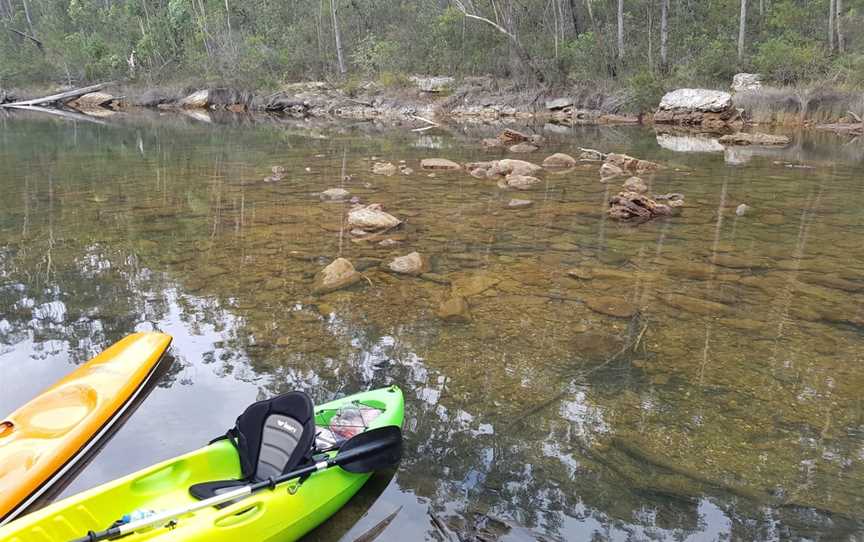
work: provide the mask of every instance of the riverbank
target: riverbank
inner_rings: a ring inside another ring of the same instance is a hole
[[[651,124],[655,122],[656,107],[642,107],[633,90],[605,82],[554,88],[527,88],[515,82],[487,77],[469,77],[458,80],[448,77],[415,77],[385,82],[373,81],[336,84],[319,81],[284,84],[278,91],[269,93],[219,85],[148,86],[120,84],[109,87],[107,97],[99,103],[73,102],[67,105],[81,112],[98,115],[101,109],[127,110],[137,108],[194,111],[266,112],[298,117],[393,121],[412,124],[417,129],[451,121],[483,123],[534,120],[569,126],[592,125]],[[728,113],[721,122],[669,122],[671,115],[657,117],[656,123],[687,124],[686,129],[699,132],[726,133],[748,125],[794,128],[813,127],[852,136],[864,134],[864,92],[812,86],[806,88],[761,86],[729,94]],[[18,91],[0,91],[0,100],[8,101],[58,92],[53,88]]]

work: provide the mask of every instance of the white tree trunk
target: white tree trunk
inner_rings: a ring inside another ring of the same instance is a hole
[[[336,49],[339,72],[344,75],[346,72],[343,55],[341,40],[341,36],[339,31],[337,15],[337,8],[336,6],[337,0],[330,0],[333,27],[335,38],[335,45]]]
[[[624,56],[624,33],[623,26],[624,28],[623,19],[623,0],[618,0],[617,17],[617,33],[618,55],[618,60],[623,62]]]
[[[739,38],[738,36],[738,60],[739,62],[743,61],[746,27],[746,22],[747,0],[740,0]]]
[[[661,11],[660,34],[660,47],[661,71],[665,73],[668,71],[668,22],[669,0],[661,0]]]
[[[835,0],[830,0],[829,11],[828,33],[829,49],[832,54],[835,49],[835,23],[836,9]]]
[[[836,28],[837,38],[837,49],[840,54],[845,53],[845,37],[843,34],[841,23],[843,9],[842,4],[842,0],[835,0],[836,6],[835,24]]]

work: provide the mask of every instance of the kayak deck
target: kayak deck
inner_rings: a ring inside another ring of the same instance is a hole
[[[0,530],[0,540],[7,542],[63,542],[84,535],[90,530],[104,529],[124,515],[136,510],[160,511],[187,506],[197,502],[187,489],[194,484],[216,480],[241,478],[241,471],[237,451],[228,440],[219,440],[205,447],[71,497],[24,517]],[[272,490],[265,490],[221,509],[209,508],[179,517],[172,529],[159,528],[132,534],[122,540],[130,542],[158,539],[209,542],[244,540],[284,542],[297,539],[336,512],[364,484],[371,474],[353,474],[336,466],[313,474],[301,483],[293,481]],[[360,405],[381,411],[368,425],[367,429],[392,425],[401,426],[403,419],[403,400],[401,390],[394,386],[357,394],[315,407],[316,426],[325,430],[330,420],[347,405]]]
[[[121,340],[72,372],[0,422],[0,525],[21,513],[67,473],[111,428],[138,394],[171,343],[171,336],[159,333],[136,333]]]

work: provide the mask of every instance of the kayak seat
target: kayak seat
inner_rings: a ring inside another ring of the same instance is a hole
[[[310,397],[303,392],[295,391],[254,403],[247,408],[237,419],[234,427],[228,430],[225,435],[216,438],[210,443],[227,438],[237,449],[242,474],[242,478],[198,483],[189,488],[190,495],[200,500],[206,499],[248,484],[275,478],[312,460],[312,446],[315,437],[314,408]]]

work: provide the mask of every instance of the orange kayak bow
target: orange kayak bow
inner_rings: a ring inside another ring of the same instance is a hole
[[[72,471],[76,464],[97,446],[121,418],[145,386],[171,342],[171,336],[160,333],[149,332],[133,334],[116,343],[72,372],[0,422],[0,525],[12,520],[36,502],[54,485]]]

